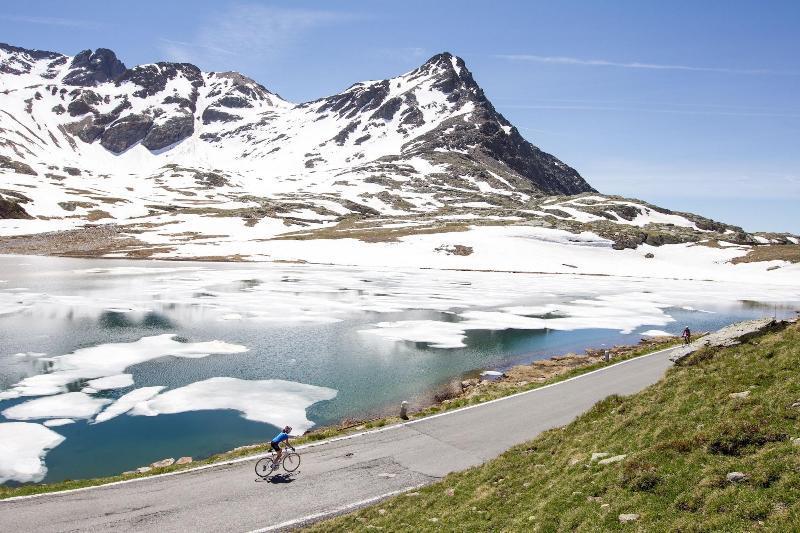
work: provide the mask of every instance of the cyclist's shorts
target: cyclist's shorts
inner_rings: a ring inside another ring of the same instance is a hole
[[[271,445],[272,449],[277,452],[280,450],[280,447],[278,443],[276,443],[272,442]]]

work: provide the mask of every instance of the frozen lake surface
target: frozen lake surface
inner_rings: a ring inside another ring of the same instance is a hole
[[[0,482],[49,481],[115,474],[167,457],[192,456],[197,458],[273,437],[279,425],[292,424],[297,432],[321,424],[396,412],[402,399],[418,405],[428,402],[437,389],[471,371],[499,368],[589,347],[637,342],[642,335],[678,334],[686,324],[696,331],[714,329],[739,320],[769,315],[792,316],[800,301],[800,286],[559,274],[550,275],[430,270],[371,269],[285,264],[191,263],[0,256]]]

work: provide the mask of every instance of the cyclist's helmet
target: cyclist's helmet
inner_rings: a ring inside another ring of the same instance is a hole
[[[292,431],[292,427],[290,426],[286,426],[285,428],[284,426],[283,432],[288,434]]]

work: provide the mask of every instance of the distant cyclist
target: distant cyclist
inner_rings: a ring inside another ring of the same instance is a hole
[[[290,434],[292,430],[292,427],[286,425],[280,433],[271,440],[271,447],[277,454],[275,459],[273,463],[273,469],[279,466],[282,455],[282,450],[280,446],[280,442],[286,442],[285,446],[286,445],[294,451],[294,447],[291,446],[289,442]]]
[[[691,341],[691,332],[688,326],[683,330],[682,337],[684,341],[684,344],[689,344]]]

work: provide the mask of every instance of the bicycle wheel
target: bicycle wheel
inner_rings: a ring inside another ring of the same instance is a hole
[[[300,458],[299,454],[293,452],[286,455],[283,460],[283,467],[285,471],[289,472],[293,472],[299,468],[300,464]]]
[[[255,471],[258,476],[264,478],[268,477],[272,472],[273,456],[269,455],[258,460],[255,466]]]

